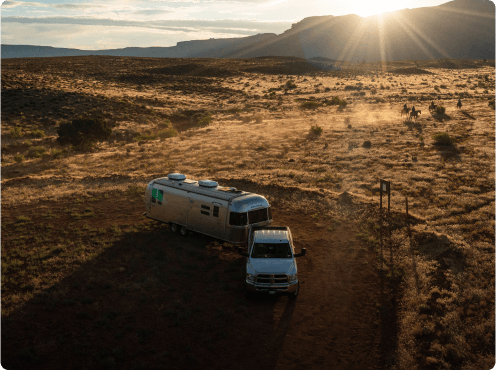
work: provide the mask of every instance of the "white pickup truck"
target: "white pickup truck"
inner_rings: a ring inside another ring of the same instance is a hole
[[[281,226],[267,226],[263,227],[253,227],[249,233],[248,238],[248,251],[244,252],[242,248],[237,248],[240,255],[247,257],[246,266],[246,290],[247,294],[255,292],[263,292],[271,294],[280,293],[288,294],[290,298],[296,298],[299,292],[299,283],[297,269],[296,257],[304,256],[306,253],[306,249],[302,248],[301,253],[295,253],[292,236],[289,227]]]

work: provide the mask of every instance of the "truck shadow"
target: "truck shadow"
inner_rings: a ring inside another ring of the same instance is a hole
[[[186,238],[171,232],[166,224],[150,221],[137,230],[123,233],[95,256],[80,265],[59,281],[54,280],[50,287],[33,293],[24,305],[2,319],[2,365],[9,369],[113,369],[153,369],[174,368],[187,369],[210,368],[274,368],[295,308],[294,302],[289,301],[277,325],[274,320],[274,306],[287,298],[276,296],[262,296],[247,300],[244,294],[244,260],[228,245],[217,249],[207,248],[215,239],[194,234]],[[59,263],[61,269],[70,267],[69,259]]]

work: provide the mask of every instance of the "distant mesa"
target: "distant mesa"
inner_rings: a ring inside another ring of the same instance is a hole
[[[362,18],[356,15],[308,17],[292,25],[290,29],[279,35],[268,33],[236,38],[197,40],[178,42],[174,47],[132,47],[120,49],[100,50],[83,50],[24,45],[1,45],[1,58],[48,57],[98,55],[162,58],[235,58],[272,57],[295,57],[304,59],[315,68],[337,70],[336,61],[363,63],[385,61],[449,59],[483,59],[494,60],[495,50],[495,6],[490,0],[454,0],[438,6],[401,10],[387,13],[385,20],[378,16]],[[446,62],[446,66],[433,66],[440,68],[467,68],[460,64]],[[429,72],[416,70],[403,72],[399,70],[395,73],[424,74]]]

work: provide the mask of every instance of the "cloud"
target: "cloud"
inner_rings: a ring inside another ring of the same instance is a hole
[[[54,8],[57,9],[81,9],[100,8],[104,8],[105,6],[97,4],[49,4],[49,6]]]
[[[151,9],[144,9],[142,10],[138,10],[133,12],[133,14],[142,15],[157,15],[169,13],[171,12],[167,10]]]
[[[258,33],[282,33],[291,26],[290,22],[283,21],[271,22],[265,22],[249,20],[176,20],[133,21],[97,18],[79,17],[22,17],[10,16],[1,18],[3,23],[45,24],[68,24],[72,25],[105,26],[135,27],[186,32],[198,32],[202,30],[215,33],[226,33],[226,32],[243,35],[250,35]]]
[[[48,4],[36,2],[29,2],[17,1],[7,0],[2,3],[2,8],[24,7],[28,6],[29,7],[41,7],[45,8],[64,9],[81,9],[102,8],[106,6],[97,4],[81,3],[83,4]]]
[[[15,1],[7,0],[2,3],[2,8],[7,7],[7,8],[21,6],[27,6],[42,7],[46,7],[49,5],[45,4],[37,3],[33,2],[29,2]]]
[[[7,23],[2,25],[2,38],[7,44],[24,45],[33,45],[94,50],[130,47],[165,47],[174,46],[177,42],[193,40],[201,40],[213,38],[229,38],[240,37],[240,35],[227,32],[223,33],[214,33],[208,30],[201,30],[197,32],[185,32],[166,30],[143,28],[96,26],[89,27],[82,25],[52,24],[23,24]]]

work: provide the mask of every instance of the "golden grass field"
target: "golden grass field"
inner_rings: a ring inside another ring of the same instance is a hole
[[[357,347],[357,351],[377,351],[377,362],[353,362],[353,354],[332,368],[489,369],[494,366],[495,126],[495,61],[434,60],[345,65],[341,71],[322,72],[295,58],[254,58],[241,60],[94,57],[8,59],[2,61],[2,363],[11,363],[13,368],[64,366],[45,359],[53,354],[71,347],[76,356],[92,356],[82,367],[134,368],[130,362],[119,362],[129,351],[91,348],[88,355],[77,341],[73,349],[64,339],[70,335],[64,332],[42,347],[42,330],[22,324],[26,317],[42,325],[45,310],[53,316],[58,310],[75,310],[97,323],[98,298],[88,298],[95,314],[80,309],[85,306],[78,287],[74,298],[64,298],[80,278],[79,287],[89,279],[103,286],[108,283],[98,278],[101,269],[114,271],[110,290],[126,289],[118,283],[119,264],[111,261],[117,255],[112,251],[123,239],[158,241],[144,238],[167,227],[141,217],[145,184],[157,177],[179,171],[194,179],[211,178],[222,184],[263,193],[280,216],[279,221],[293,222],[297,229],[299,214],[308,228],[300,228],[294,239],[306,239],[306,246],[311,257],[313,247],[316,253],[325,253],[316,245],[333,237],[343,241],[339,245],[357,258],[348,261],[346,254],[338,254],[352,268],[364,269],[356,282],[377,281],[377,299],[353,320],[372,315],[366,330],[383,332],[383,339]],[[103,117],[115,126],[108,142],[98,143],[90,150],[62,147],[56,142],[58,124],[85,115]],[[207,254],[202,261],[191,245],[166,233],[165,238],[189,251],[185,255],[170,257],[176,273],[175,278],[164,278],[181,286],[181,268],[188,270],[187,262],[197,257],[206,267],[210,257],[243,281],[243,265],[229,246],[215,248],[216,241],[191,242]],[[222,368],[237,363],[227,355],[224,362],[190,348],[185,360],[174,357],[175,352],[155,348],[137,351],[138,367],[170,361],[172,368],[197,368],[200,360]],[[384,237],[384,279],[381,278],[379,253],[379,179],[391,181],[392,241]],[[234,303],[232,316],[244,320],[245,307],[262,309],[272,326],[274,311],[282,317],[286,311],[278,306],[287,301]],[[284,355],[254,363],[261,368],[298,367],[284,362]],[[326,285],[319,274],[326,274],[329,267],[302,263],[308,274]],[[422,111],[416,120],[399,115],[404,103]],[[314,355],[325,360],[323,364],[300,359],[296,363],[308,368],[321,368],[326,362],[323,348]],[[295,343],[279,337],[277,353],[290,353]],[[411,218],[411,239],[405,222],[405,197],[408,197]],[[434,135],[448,133],[453,145],[438,145]],[[223,296],[243,295],[236,282]],[[142,345],[151,334],[144,329],[136,329]],[[293,319],[286,334],[297,321],[299,300],[291,311]],[[430,103],[445,107],[445,113],[428,112]],[[228,343],[207,344],[222,353]],[[333,343],[337,347],[354,348],[352,342]],[[136,300],[150,301],[145,288]],[[322,300],[308,296],[308,308]],[[139,282],[153,286],[161,277]],[[143,262],[129,256],[129,267]],[[191,299],[171,290],[185,304]],[[229,326],[219,336],[231,338]],[[323,331],[317,337],[319,341],[329,341]],[[137,251],[147,254],[142,241]],[[360,283],[353,292],[361,298]],[[390,260],[390,245],[393,246],[393,265]],[[133,314],[136,318],[144,313],[138,309]],[[463,108],[455,107],[459,98]]]

